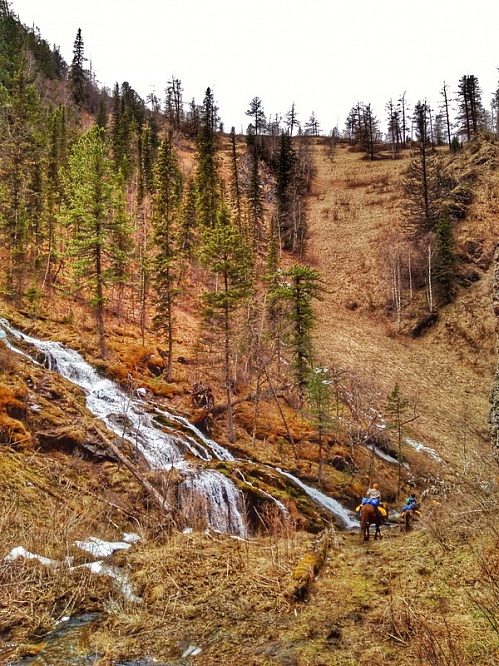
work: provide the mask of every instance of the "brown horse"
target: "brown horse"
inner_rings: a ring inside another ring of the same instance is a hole
[[[383,519],[380,513],[374,505],[366,503],[361,506],[360,513],[360,527],[365,541],[369,540],[370,525],[374,524],[376,527],[374,537],[375,540],[382,538],[380,529]]]
[[[412,529],[412,523],[419,519],[419,511],[410,509],[403,512],[404,520],[404,531],[407,532]]]

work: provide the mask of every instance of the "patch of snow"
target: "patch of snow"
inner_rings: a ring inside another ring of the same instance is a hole
[[[95,557],[110,557],[115,551],[127,549],[131,547],[131,543],[127,542],[107,542],[95,537],[90,537],[83,541],[75,541],[74,545],[79,548],[88,552]]]
[[[127,543],[132,544],[137,543],[141,541],[141,537],[138,534],[125,532],[123,535],[123,540]]]
[[[35,559],[39,561],[43,565],[52,567],[59,566],[59,562],[43,556],[36,554],[32,553],[21,546],[13,548],[4,558],[3,557],[4,561],[13,561],[20,558],[31,559]]]
[[[417,451],[420,451],[425,453],[437,461],[443,463],[444,461],[433,448],[428,447],[421,443],[409,438],[405,438],[405,442]]]

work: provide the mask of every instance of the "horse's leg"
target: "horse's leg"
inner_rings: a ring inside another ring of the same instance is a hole
[[[411,528],[411,524],[410,513],[408,510],[404,512],[405,532],[407,533]]]

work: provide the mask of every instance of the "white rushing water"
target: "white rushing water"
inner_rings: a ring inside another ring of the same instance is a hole
[[[0,337],[11,350],[35,362],[30,356],[10,343],[8,336],[26,342],[43,354],[47,367],[57,372],[85,391],[87,408],[118,436],[131,441],[142,453],[152,468],[160,470],[177,469],[186,477],[179,487],[179,501],[184,514],[189,512],[189,507],[197,507],[206,523],[211,527],[219,531],[246,536],[246,528],[243,516],[243,495],[229,479],[218,471],[189,467],[183,456],[187,450],[203,461],[209,461],[213,457],[225,461],[234,461],[232,454],[222,446],[206,436],[185,418],[155,407],[155,413],[189,430],[196,438],[168,428],[169,433],[157,425],[146,404],[139,397],[131,396],[110,380],[102,377],[83,358],[79,353],[58,342],[38,340],[11,327],[7,320],[0,318]],[[352,512],[346,509],[338,502],[316,489],[305,484],[288,472],[275,468],[277,472],[288,478],[316,503],[332,513],[346,528],[357,527],[359,523]],[[280,501],[262,491],[277,504],[285,517],[289,513]]]
[[[338,518],[347,529],[357,527],[361,524],[359,522],[355,517],[355,513],[345,508],[337,501],[318,490],[303,483],[296,477],[289,473],[278,468],[276,468],[277,471],[291,480],[296,485],[302,489],[306,494],[318,504],[332,513]]]

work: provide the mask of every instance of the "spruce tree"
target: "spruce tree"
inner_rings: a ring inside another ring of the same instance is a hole
[[[442,304],[446,304],[452,300],[455,294],[457,273],[456,264],[456,259],[454,251],[454,241],[452,223],[451,219],[447,213],[440,213],[434,230],[435,242],[434,274]]]
[[[251,252],[239,228],[232,221],[226,205],[222,204],[216,223],[213,227],[205,227],[202,235],[201,260],[216,279],[211,289],[207,290],[204,295],[205,309],[204,314],[207,325],[220,334],[223,341],[223,351],[226,393],[227,397],[228,430],[229,440],[234,443],[235,437],[232,403],[232,396],[235,377],[233,372],[235,339],[235,320],[237,312],[242,308],[250,294],[252,286],[250,271],[252,264]]]
[[[200,226],[207,227],[216,227],[220,200],[220,183],[218,169],[216,138],[215,130],[217,115],[217,109],[215,105],[212,90],[208,88],[205,95],[201,115],[201,125],[197,141],[197,152],[196,157],[197,161],[196,180],[197,202],[197,213]]]
[[[286,337],[293,353],[292,365],[300,394],[303,396],[308,379],[309,372],[313,361],[313,352],[312,333],[316,319],[316,315],[313,309],[313,300],[322,300],[322,295],[325,290],[324,284],[319,272],[309,266],[295,265],[288,270],[279,274],[274,283],[275,285],[270,296],[275,305],[280,303],[284,306],[289,327]]]
[[[70,69],[70,75],[71,97],[73,102],[77,108],[82,109],[87,99],[87,86],[88,74],[84,67],[86,59],[84,56],[84,44],[80,27],[78,29],[73,48],[73,58]]]
[[[436,152],[432,144],[430,130],[430,109],[426,102],[419,101],[416,105],[413,118],[416,134],[416,140],[413,145],[410,165],[404,178],[403,185],[405,196],[405,206],[407,218],[407,226],[413,235],[420,237],[433,230],[438,216],[441,198],[441,190],[439,172],[439,165]]]
[[[88,293],[89,303],[95,312],[101,357],[106,357],[104,314],[107,288],[114,278],[112,255],[117,251],[115,234],[118,226],[122,226],[122,220],[113,213],[117,198],[117,183],[109,153],[109,148],[104,130],[95,126],[79,137],[73,148],[69,160],[68,172],[64,176],[65,194],[64,204],[61,213],[61,220],[67,224],[71,231],[71,242],[69,252],[73,267],[76,284],[84,292]]]
[[[172,382],[174,307],[175,302],[180,292],[181,270],[181,256],[178,251],[179,239],[179,213],[181,200],[182,180],[177,158],[174,152],[169,138],[165,137],[160,147],[154,171],[155,189],[153,204],[154,236],[156,255],[154,262],[154,281],[156,292],[156,314],[154,320],[155,326],[166,333],[167,339],[168,360],[167,369],[167,381]]]

